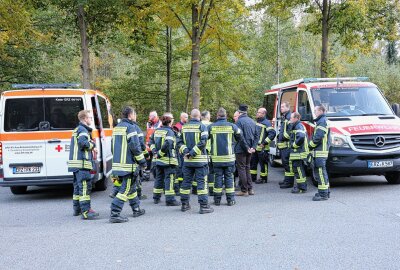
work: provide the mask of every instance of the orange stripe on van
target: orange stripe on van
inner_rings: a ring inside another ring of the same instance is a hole
[[[68,90],[64,89],[60,90],[51,90],[45,89],[47,90],[30,90],[12,91],[8,91],[3,93],[3,95],[7,97],[16,96],[18,97],[23,96],[28,96],[26,97],[33,96],[40,96],[47,95],[51,96],[64,95],[82,95],[86,92],[90,92],[86,90]],[[95,93],[95,90],[91,92]]]
[[[32,132],[24,132],[4,133],[0,134],[0,141],[17,141],[40,140],[63,139],[70,139],[72,135],[72,130],[68,130],[66,131],[54,131]],[[97,130],[93,130],[92,135],[93,138],[99,138],[99,131]],[[104,130],[107,137],[112,136],[112,130],[108,129],[110,130]]]

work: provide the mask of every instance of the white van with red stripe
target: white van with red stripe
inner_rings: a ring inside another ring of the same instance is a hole
[[[400,184],[400,120],[376,85],[370,82],[364,76],[354,78],[305,78],[273,86],[265,92],[264,105],[268,112],[268,118],[272,120],[274,127],[279,130],[280,108],[281,102],[289,101],[291,112],[296,111],[302,115],[302,122],[305,126],[309,137],[311,137],[315,126],[313,121],[314,117],[314,107],[320,104],[324,105],[327,110],[328,123],[330,128],[331,144],[327,166],[328,172],[331,177],[340,176],[367,175],[384,175],[390,184]],[[273,164],[279,157],[279,151],[276,147],[276,141],[271,144],[270,160]],[[394,104],[393,108],[398,110],[398,105]]]
[[[21,194],[26,192],[28,186],[39,186],[65,184],[72,183],[73,177],[68,171],[67,165],[71,135],[73,130],[78,124],[77,115],[80,110],[92,110],[94,119],[92,135],[99,151],[95,161],[95,168],[92,172],[93,180],[96,184],[96,190],[106,190],[107,178],[111,173],[112,162],[111,143],[113,123],[110,102],[104,94],[98,91],[82,89],[71,89],[77,85],[67,84],[59,84],[45,85],[15,85],[19,90],[6,91],[1,93],[0,110],[0,186],[9,187],[14,194]]]

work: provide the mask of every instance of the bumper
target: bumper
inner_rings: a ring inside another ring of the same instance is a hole
[[[334,148],[330,148],[329,157],[327,161],[327,169],[330,175],[334,175],[341,176],[364,175],[382,175],[388,172],[400,171],[400,151],[395,151],[387,153],[367,153],[357,152],[351,149],[347,148]],[[393,161],[393,167],[383,168],[368,168],[368,161],[376,161],[374,160],[385,161]]]
[[[4,187],[19,186],[48,186],[55,185],[72,184],[73,182],[73,177],[72,175],[68,175],[66,176],[60,176],[49,178],[28,177],[14,178],[0,178],[0,186]]]

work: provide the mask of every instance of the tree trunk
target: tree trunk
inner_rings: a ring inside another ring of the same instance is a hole
[[[88,38],[86,21],[85,20],[85,13],[83,5],[79,5],[77,11],[78,25],[80,33],[81,43],[81,49],[82,59],[81,63],[82,77],[82,82],[83,88],[88,89],[92,88],[91,87],[91,83],[90,85],[91,79],[90,58],[89,51]]]
[[[396,46],[396,41],[388,41],[387,48],[386,56],[387,60],[387,62],[389,65],[393,65],[397,63],[398,62],[397,58],[398,52]]]
[[[322,78],[327,77],[328,63],[328,48],[329,38],[328,40],[329,34],[329,20],[328,15],[329,17],[328,11],[329,7],[328,4],[328,0],[323,0],[322,11],[322,42],[321,57],[321,61],[320,74]]]
[[[184,112],[185,112],[189,113],[188,109],[189,105],[189,98],[191,86],[192,70],[192,64],[191,66],[190,75],[187,89],[186,96],[185,105]]]
[[[167,113],[172,111],[171,98],[171,74],[172,54],[172,28],[168,26],[166,28],[166,51],[167,49],[166,58],[166,71],[167,75],[166,94],[166,109]]]
[[[191,62],[192,68],[191,84],[192,90],[192,107],[198,109],[199,109],[200,105],[200,47],[199,18],[198,5],[194,4],[192,6],[192,58],[191,56],[192,64]]]

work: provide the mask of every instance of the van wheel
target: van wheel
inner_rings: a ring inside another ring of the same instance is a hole
[[[11,192],[15,195],[19,195],[24,194],[27,192],[27,186],[12,186],[14,187],[10,187]]]
[[[271,154],[269,154],[268,159],[270,166],[276,168],[274,167],[279,167],[279,164],[275,162],[275,158],[277,157]]]
[[[108,188],[107,187],[108,178],[104,176],[103,178],[95,183],[95,190],[98,191],[104,191]]]
[[[389,172],[391,173],[387,173],[386,172],[385,177],[389,184],[400,184],[400,172]]]

